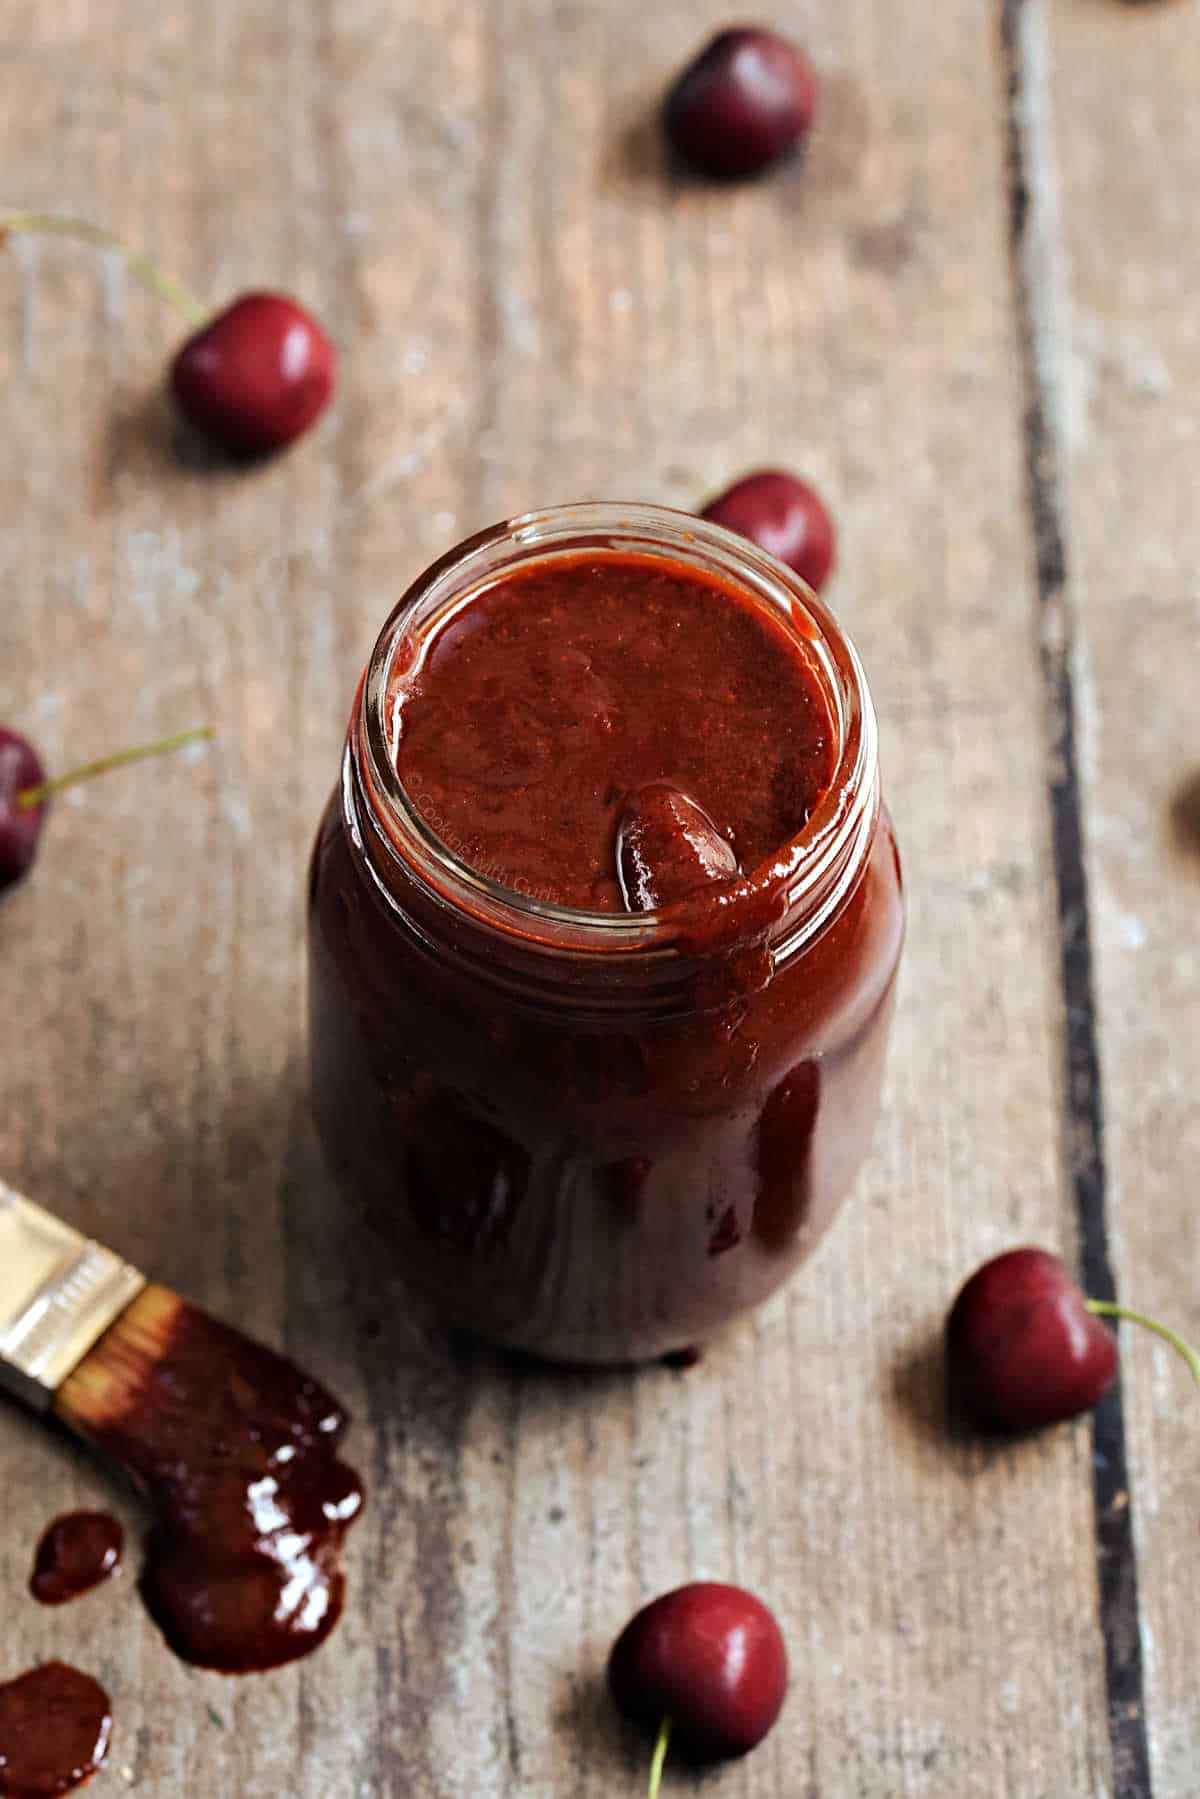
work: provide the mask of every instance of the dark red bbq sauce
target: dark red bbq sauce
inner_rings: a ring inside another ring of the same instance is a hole
[[[95,1443],[146,1488],[158,1513],[148,1537],[140,1587],[146,1605],[176,1654],[190,1663],[229,1674],[267,1670],[308,1654],[326,1640],[340,1616],[344,1595],[342,1540],[363,1505],[360,1479],[336,1455],[349,1418],[330,1394],[287,1359],[190,1306],[179,1301],[155,1355],[139,1359],[130,1403],[120,1416],[91,1431]],[[126,1319],[100,1345],[100,1355],[119,1357]]]
[[[660,880],[646,868],[641,886],[665,904],[685,895],[719,873],[749,875],[800,831],[835,774],[836,735],[825,688],[811,656],[784,623],[733,581],[662,556],[611,551],[550,556],[511,572],[444,624],[410,667],[399,657],[389,696],[397,770],[410,797],[442,841],[476,870],[505,886],[549,902],[594,911],[642,910],[619,873],[630,807],[641,817],[646,793],[674,792],[720,834],[729,871],[689,827],[690,842],[664,852]]]
[[[348,759],[319,831],[310,877],[310,1030],[314,1106],[323,1146],[349,1201],[380,1233],[409,1281],[453,1324],[554,1361],[621,1364],[697,1346],[769,1295],[816,1246],[857,1172],[876,1117],[903,921],[899,863],[878,785],[871,704],[849,646],[826,610],[780,574],[778,607],[759,587],[758,554],[670,516],[636,524],[615,508],[593,515],[549,514],[548,534],[579,530],[562,552],[530,545],[524,525],[501,527],[416,585],[382,633],[353,714]],[[591,928],[528,917],[441,869],[391,795],[382,749],[418,814],[460,861],[519,895],[601,911]]]
[[[52,1661],[0,1686],[0,1793],[7,1799],[53,1799],[78,1787],[99,1769],[108,1752],[112,1721],[109,1697],[93,1678],[65,1664]]]
[[[46,1529],[38,1545],[30,1585],[32,1596],[44,1604],[58,1605],[79,1597],[111,1577],[119,1568],[123,1550],[123,1533],[120,1523],[109,1514],[91,1511],[78,1511],[55,1519]]]

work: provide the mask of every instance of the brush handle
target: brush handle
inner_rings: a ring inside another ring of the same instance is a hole
[[[48,1409],[58,1388],[145,1285],[145,1277],[111,1251],[68,1226],[0,1181],[0,1384],[39,1411]]]

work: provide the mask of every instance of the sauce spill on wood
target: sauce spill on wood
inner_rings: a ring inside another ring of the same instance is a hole
[[[52,1661],[0,1686],[0,1790],[6,1799],[57,1799],[89,1779],[103,1763],[108,1750],[112,1724],[109,1697],[94,1679],[67,1665]]]
[[[32,1595],[43,1604],[58,1605],[79,1597],[112,1576],[119,1569],[123,1548],[123,1533],[119,1522],[109,1514],[90,1511],[79,1511],[57,1518],[48,1526],[38,1545],[30,1586]]]
[[[363,1506],[359,1478],[336,1456],[348,1416],[330,1394],[287,1359],[160,1288],[148,1286],[59,1392],[56,1408],[147,1491],[158,1516],[147,1538],[139,1590],[173,1651],[189,1663],[231,1674],[271,1669],[309,1653],[327,1638],[340,1616],[345,1592],[340,1550],[345,1534]]]

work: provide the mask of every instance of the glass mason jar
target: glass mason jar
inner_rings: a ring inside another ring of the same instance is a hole
[[[340,780],[319,829],[309,881],[310,1021],[313,1104],[324,1151],[347,1197],[389,1245],[408,1281],[449,1320],[493,1340],[553,1359],[601,1363],[649,1358],[693,1346],[769,1295],[812,1250],[858,1170],[876,1120],[903,921],[900,867],[890,821],[881,803],[874,712],[858,656],[829,611],[795,575],[744,539],[694,517],[653,507],[595,504],[529,514],[470,539],[422,575],[386,621],[355,700]],[[836,731],[835,779],[799,836],[715,905],[710,892],[646,914],[585,913],[546,903],[469,867],[405,793],[390,755],[386,703],[390,670],[447,611],[532,559],[603,549],[655,554],[732,581],[800,637],[826,691]]]

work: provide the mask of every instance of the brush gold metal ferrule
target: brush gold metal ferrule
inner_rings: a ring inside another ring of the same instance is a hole
[[[0,1384],[36,1410],[49,1411],[60,1386],[145,1286],[145,1276],[107,1248],[93,1241],[0,1182]]]

